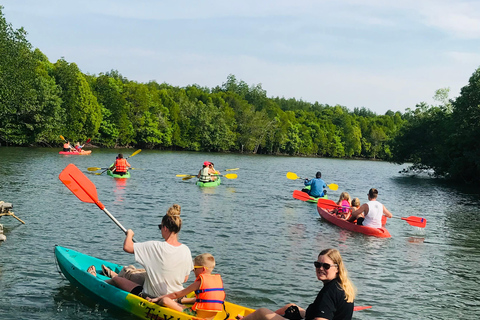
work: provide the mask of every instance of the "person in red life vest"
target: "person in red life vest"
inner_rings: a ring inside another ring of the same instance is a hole
[[[76,142],[74,148],[77,152],[81,152],[82,151],[82,147],[79,142]]]
[[[183,290],[155,298],[147,298],[148,301],[156,303],[186,314],[205,319],[212,319],[220,312],[224,310],[225,293],[222,280],[220,274],[212,274],[212,271],[215,266],[215,259],[210,253],[203,253],[194,258],[194,271],[196,279],[192,284]],[[186,298],[183,296],[195,291],[196,298]],[[184,304],[190,304],[194,303],[192,307],[186,307]]]
[[[128,168],[131,168],[131,166],[126,159],[123,158],[123,154],[118,154],[118,155],[114,164],[110,167],[110,171],[115,174],[123,175],[127,173]]]

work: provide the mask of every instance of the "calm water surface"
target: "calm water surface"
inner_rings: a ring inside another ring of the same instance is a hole
[[[76,164],[96,185],[100,201],[126,227],[134,230],[137,241],[162,239],[157,226],[169,206],[176,202],[182,206],[183,227],[179,239],[189,246],[193,256],[205,252],[211,252],[217,259],[216,272],[223,275],[228,301],[254,308],[263,307],[276,308],[290,301],[305,306],[313,301],[322,284],[316,278],[313,263],[321,249],[332,247],[338,248],[342,254],[351,277],[358,290],[356,305],[372,305],[372,309],[354,313],[354,319],[478,319],[480,314],[480,200],[478,191],[426,178],[406,177],[397,172],[404,167],[382,162],[224,154],[176,152],[144,151],[129,160],[134,169],[131,180],[120,182],[106,175],[87,175],[87,167],[104,167],[111,164],[119,150],[94,149],[91,156],[59,156],[56,149],[0,148],[0,200],[13,203],[16,215],[25,221],[25,226],[10,216],[1,218],[7,239],[0,247],[0,319],[130,319],[129,315],[109,312],[80,293],[58,272],[53,253],[56,244],[122,264],[134,264],[134,257],[122,251],[124,234],[97,206],[79,201],[57,178],[61,170],[70,163]],[[429,220],[425,229],[414,228],[402,220],[390,219],[387,225],[392,239],[379,239],[345,231],[319,219],[315,205],[293,199],[292,192],[302,186],[302,180],[294,181],[285,178],[288,171],[310,178],[320,169],[326,182],[339,184],[339,190],[327,193],[335,201],[343,190],[365,202],[369,187],[379,188],[379,199],[396,217],[421,216]],[[193,180],[183,181],[175,174],[196,174],[205,160],[214,161],[216,169],[240,168],[237,179],[223,179],[221,186],[214,188],[198,188]],[[121,150],[127,156],[136,150]]]

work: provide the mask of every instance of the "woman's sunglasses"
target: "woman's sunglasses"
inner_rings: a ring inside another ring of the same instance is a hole
[[[326,263],[321,263],[317,261],[315,261],[314,264],[315,268],[319,268],[323,267],[324,270],[328,270],[333,266],[337,267],[337,264],[331,264],[333,265]]]

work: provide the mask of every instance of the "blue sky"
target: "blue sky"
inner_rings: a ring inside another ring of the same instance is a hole
[[[340,104],[352,110],[356,107],[365,107],[381,115],[388,110],[405,112],[406,108],[414,108],[418,102],[436,103],[432,98],[437,89],[450,87],[450,98],[455,98],[473,73],[480,65],[480,1],[453,0],[379,1],[374,0],[298,1],[220,1],[88,0],[76,1],[54,0],[2,0],[4,18],[16,28],[24,27],[28,33],[27,39],[53,62],[62,57],[69,62],[75,62],[84,73],[95,74],[115,69],[130,80],[141,82],[155,81],[182,87],[192,84],[209,87],[222,85],[230,73],[250,85],[261,84],[269,97],[293,98],[333,105]]]

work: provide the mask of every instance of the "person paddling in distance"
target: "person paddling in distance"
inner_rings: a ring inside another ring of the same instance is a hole
[[[367,195],[369,201],[361,205],[358,209],[353,212],[348,220],[352,222],[356,219],[358,225],[363,225],[368,227],[377,228],[382,228],[382,216],[384,215],[389,218],[392,218],[393,216],[387,208],[377,200],[378,190],[372,187]]]
[[[225,294],[222,280],[220,274],[212,274],[215,264],[215,259],[210,253],[204,253],[194,258],[194,271],[196,279],[191,285],[181,291],[175,292],[155,298],[147,298],[147,300],[186,314],[205,319],[213,319],[217,313],[223,311],[223,304],[225,300]],[[196,298],[186,298],[183,296],[195,291]],[[193,307],[186,307],[183,303],[192,304],[193,302]]]
[[[63,146],[63,151],[66,152],[75,151],[74,147],[73,149],[72,147],[69,142],[70,141],[65,140],[65,142]]]
[[[130,169],[131,167],[131,166],[126,159],[123,158],[123,154],[119,153],[117,157],[114,164],[109,168],[112,173],[120,175],[125,175],[127,172],[129,167]]]
[[[210,171],[210,166],[209,168],[210,162],[206,161],[203,163],[203,167],[199,172],[197,176],[201,182],[208,182],[213,181],[212,178]]]
[[[323,286],[313,303],[308,306],[306,310],[294,304],[288,304],[274,312],[266,308],[261,308],[250,314],[244,317],[239,315],[236,319],[251,320],[283,320],[287,319],[326,320],[338,319],[347,320],[352,319],[356,290],[353,284],[348,277],[348,274],[339,251],[335,249],[325,249],[319,253],[317,260],[314,263],[317,279],[323,282]]]
[[[327,190],[324,189],[327,188],[327,187],[326,183],[321,178],[322,175],[320,171],[316,173],[316,178],[310,180],[306,179],[304,183],[305,186],[310,186],[310,190],[305,188],[300,191],[304,192],[308,193],[311,196],[316,198],[321,197],[322,197],[327,194]]]
[[[75,151],[80,152],[82,151],[82,147],[79,142],[76,142],[74,147]]]
[[[221,173],[214,168],[214,163],[210,162],[209,167],[209,173],[212,180],[213,181],[217,180],[218,176]]]
[[[188,279],[190,273],[194,266],[192,260],[190,248],[178,241],[178,234],[181,230],[182,222],[180,215],[181,208],[178,204],[174,204],[168,210],[159,227],[162,237],[166,241],[149,241],[141,243],[134,243],[133,240],[134,233],[131,229],[127,230],[126,236],[123,247],[124,251],[135,255],[135,260],[145,268],[145,279],[142,285],[116,274],[110,269],[102,264],[103,273],[107,276],[112,276],[106,282],[126,291],[140,296],[144,298],[148,297],[152,298],[183,290],[183,285]],[[87,271],[96,276],[95,266],[90,266]]]

